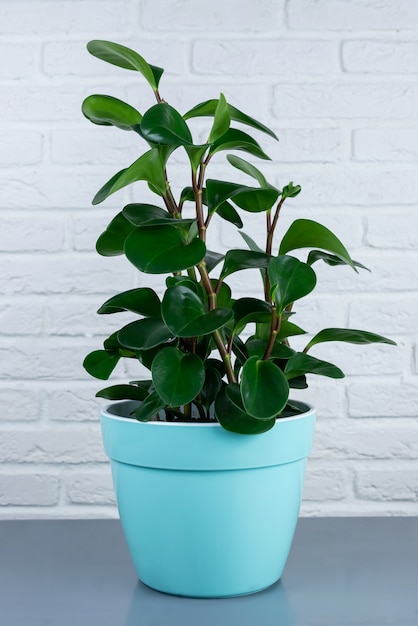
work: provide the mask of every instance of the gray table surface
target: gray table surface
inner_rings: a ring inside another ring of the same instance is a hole
[[[418,518],[312,518],[299,520],[291,553],[281,581],[264,591],[254,595],[227,599],[187,599],[161,594],[146,587],[137,581],[118,520],[30,521],[0,521],[0,626],[270,626],[418,626]]]

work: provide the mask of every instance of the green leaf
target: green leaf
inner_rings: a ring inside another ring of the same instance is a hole
[[[124,130],[132,130],[133,126],[140,124],[142,116],[136,109],[123,101],[108,95],[95,94],[90,96],[85,99],[82,105],[82,112],[86,118],[95,124],[101,125],[114,126]]]
[[[160,317],[161,305],[160,301],[157,295],[152,289],[144,287],[145,288],[137,288],[120,293],[107,300],[97,311],[98,314],[108,314],[126,311],[131,311],[147,317]]]
[[[100,40],[92,40],[87,45],[88,51],[94,56],[106,62],[123,68],[140,72],[155,91],[158,87],[159,81],[164,70],[161,68],[150,65],[136,52],[122,45],[108,41]]]
[[[229,128],[231,119],[228,105],[225,98],[221,92],[218,102],[214,115],[214,119],[211,131],[210,132],[208,142],[211,143],[215,142],[218,138],[225,134]]]
[[[118,340],[122,346],[132,350],[147,350],[166,342],[174,338],[173,334],[167,327],[161,319],[157,318],[145,318],[131,323],[122,328],[117,334]]]
[[[136,385],[128,384],[121,384],[105,388],[96,393],[96,397],[99,397],[114,401],[128,399],[133,400],[142,401],[148,396],[148,392],[147,388]]]
[[[250,212],[261,212],[270,210],[277,200],[279,194],[278,190],[271,187],[265,188],[247,188],[245,191],[234,194],[232,198],[233,202],[243,209]]]
[[[157,354],[163,349],[167,347],[178,347],[178,339],[163,343],[149,349],[143,349],[136,352],[137,357],[144,367],[145,367],[149,370],[151,370],[154,359]]]
[[[301,352],[297,352],[287,361],[284,373],[288,380],[310,373],[324,376],[336,379],[343,378],[344,374],[340,368],[328,362],[316,358]]]
[[[307,264],[311,265],[319,260],[323,260],[327,264],[331,266],[347,265],[346,261],[336,256],[320,250],[313,250],[308,254]],[[370,271],[367,267],[357,261],[353,260],[353,263],[355,267]]]
[[[302,375],[288,380],[289,386],[292,389],[307,389],[308,387],[307,381],[305,375]]]
[[[99,254],[103,256],[115,256],[124,254],[124,246],[126,239],[130,233],[134,231],[136,227],[132,225],[132,223],[127,220],[121,212],[112,220],[104,232],[99,237],[96,243],[96,249]]]
[[[196,172],[210,144],[192,145],[185,144],[184,147],[189,157],[193,172]],[[192,198],[190,198],[193,202],[194,198],[193,189],[192,191]]]
[[[240,231],[240,234],[247,244],[251,251],[258,252],[264,253],[264,251],[249,235],[242,231]]]
[[[154,391],[150,394],[149,394],[136,410],[135,413],[135,418],[139,421],[149,421],[155,418],[159,411],[165,408],[166,404],[160,397],[156,391]]]
[[[252,212],[258,212],[270,209],[277,199],[279,192],[275,189],[270,187],[264,188],[258,188],[250,187],[230,182],[208,179],[206,183],[207,200],[209,212],[213,214],[227,199],[232,199],[234,203],[245,210]]]
[[[83,366],[90,375],[103,380],[107,380],[119,361],[119,354],[105,350],[96,350],[86,356],[83,362]]]
[[[342,243],[328,228],[314,221],[305,219],[299,219],[294,221],[282,239],[278,253],[282,255],[296,249],[307,248],[320,248],[335,255],[345,263],[355,269],[354,264],[348,252]]]
[[[220,151],[233,150],[238,150],[243,151],[265,160],[271,160],[269,156],[264,152],[258,142],[249,135],[241,130],[230,128],[227,132],[214,142],[210,149],[210,155],[213,155]]]
[[[206,302],[207,297],[203,286],[194,279],[184,275],[177,275],[175,276],[168,276],[166,279],[166,284],[167,288],[170,288],[179,285],[185,286],[192,290],[196,295],[198,295],[202,302]]]
[[[235,272],[245,269],[251,269],[264,268],[268,266],[271,256],[263,252],[255,252],[248,250],[233,249],[228,251],[225,256],[224,264],[220,276],[223,280],[227,276]]]
[[[96,205],[100,203],[112,194],[126,186],[132,183],[140,180],[144,180],[152,184],[155,189],[162,195],[166,192],[166,183],[164,173],[164,167],[162,163],[157,149],[153,148],[144,154],[127,168],[120,171],[111,178],[97,193],[93,199],[92,204]]]
[[[235,194],[246,189],[246,187],[240,184],[232,183],[231,182],[208,179],[206,182],[207,205],[210,213],[214,213],[225,201],[229,199]]]
[[[148,226],[169,225],[188,229],[197,219],[179,219],[175,218],[167,211],[159,207],[150,204],[134,203],[125,206],[122,213],[131,223],[137,226]]]
[[[207,250],[206,253],[204,260],[206,265],[206,268],[209,274],[224,258],[224,255],[214,251]]]
[[[392,345],[398,345],[394,341],[380,335],[367,331],[350,329],[334,328],[328,328],[322,330],[314,336],[304,349],[306,351],[316,344],[333,341],[337,341],[362,345],[362,344],[381,343]]]
[[[225,201],[217,209],[217,215],[236,226],[238,228],[243,228],[243,223],[237,211],[229,202]]]
[[[255,356],[249,358],[243,366],[241,380],[241,394],[243,405],[247,413],[259,419],[270,419],[279,415],[287,403],[289,392],[289,387],[286,379],[283,373],[277,365],[271,361],[260,360]]]
[[[201,391],[202,402],[204,406],[208,409],[214,403],[217,396],[222,387],[222,380],[221,375],[218,370],[214,367],[205,367],[205,381]]]
[[[218,421],[224,429],[237,434],[251,435],[260,434],[269,430],[275,425],[275,418],[267,420],[261,420],[247,414],[242,403],[238,384],[232,383],[222,388],[218,394],[215,401],[215,415]]]
[[[199,336],[209,334],[222,327],[232,318],[233,314],[231,309],[227,308],[217,308],[207,313],[203,302],[195,292],[186,286],[181,285],[177,285],[168,289],[165,294],[162,303],[162,315],[165,323],[170,330],[178,337],[188,337]]]
[[[258,181],[259,185],[262,187],[268,187],[268,183],[261,171],[251,164],[243,159],[234,155],[227,155],[227,159],[231,165],[247,174]]]
[[[140,203],[132,203],[125,206],[122,211],[125,218],[136,226],[148,225],[148,222],[156,220],[172,219],[168,211],[155,205]]]
[[[316,282],[316,277],[315,273],[310,266],[291,256],[279,256],[271,259],[268,266],[268,273],[274,296],[276,301],[278,314],[281,314],[288,305],[310,293],[315,288]]]
[[[301,335],[307,333],[303,329],[288,320],[282,319],[280,329],[276,337],[276,341],[281,341],[289,337]]]
[[[292,181],[289,184],[283,187],[282,192],[282,198],[283,200],[287,198],[293,198],[297,196],[301,191],[301,186],[299,185],[294,186]]]
[[[254,128],[269,135],[277,140],[277,137],[274,132],[264,125],[253,118],[242,112],[233,106],[228,104],[229,111],[231,119]],[[198,117],[209,117],[214,116],[218,104],[218,100],[215,99],[206,101],[195,106],[184,115],[184,119],[188,119]]]
[[[150,226],[137,228],[127,239],[125,245],[125,254],[129,261],[140,270],[146,273],[157,274],[170,273],[187,269],[197,264],[204,258],[206,251],[205,244],[198,237],[188,242],[181,230],[171,225],[166,226]]]
[[[266,351],[268,345],[268,341],[260,339],[255,338],[251,338],[245,343],[249,357],[254,356],[260,359],[262,359]],[[294,350],[286,345],[276,341],[272,349],[271,353],[271,357],[284,360],[290,358],[294,354]]]
[[[192,137],[189,129],[186,123],[180,114],[173,107],[166,103],[159,103],[150,108],[143,116],[140,127],[143,138],[156,144],[179,146],[193,143]]]
[[[217,307],[231,307],[232,301],[231,299],[232,295],[230,287],[226,283],[222,282],[217,294]],[[216,289],[218,281],[217,279],[211,279],[211,283],[214,290]]]
[[[264,301],[254,298],[248,297],[244,297],[235,301],[232,308],[234,313],[234,333],[240,334],[246,325],[251,322],[267,322],[271,321],[272,309],[271,305]]]
[[[176,348],[167,347],[160,351],[155,357],[152,366],[152,377],[155,388],[159,395],[165,402],[169,406],[173,407],[180,406],[192,401],[197,396],[201,390],[205,380],[205,369],[202,361],[196,354],[190,353],[184,353]]]

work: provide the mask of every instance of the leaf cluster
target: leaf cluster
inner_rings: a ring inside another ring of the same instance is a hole
[[[166,291],[160,296],[150,287],[142,287],[116,294],[99,308],[99,315],[131,311],[139,318],[124,326],[105,341],[102,349],[90,353],[84,360],[86,371],[100,379],[107,380],[120,360],[126,358],[139,362],[150,371],[148,379],[104,388],[96,395],[112,400],[130,399],[138,401],[135,419],[146,421],[153,419],[218,421],[226,430],[243,434],[262,433],[271,429],[277,418],[299,412],[289,399],[290,388],[307,388],[307,375],[313,374],[336,378],[345,376],[339,368],[310,354],[311,347],[333,340],[354,343],[394,343],[384,337],[367,331],[332,328],[326,328],[307,340],[304,348],[299,351],[291,347],[292,338],[307,333],[294,322],[294,304],[311,293],[316,285],[315,263],[324,262],[332,266],[346,265],[355,270],[365,267],[352,259],[342,242],[324,225],[310,219],[296,219],[277,243],[275,236],[283,204],[300,194],[301,187],[290,182],[281,188],[272,185],[254,164],[234,153],[240,152],[262,160],[270,159],[250,132],[257,131],[277,140],[273,131],[227,102],[224,96],[200,103],[183,115],[161,98],[159,84],[163,70],[146,62],[138,53],[121,45],[105,41],[93,41],[88,44],[89,52],[101,60],[142,75],[154,93],[157,103],[142,113],[129,104],[106,94],[95,94],[86,98],[82,106],[83,113],[92,123],[128,131],[145,142],[143,153],[104,184],[94,197],[93,204],[99,204],[121,189],[138,181],[144,181],[155,196],[155,204],[137,202],[125,205],[99,237],[96,246],[98,253],[104,256],[124,255],[141,274],[166,274]],[[207,249],[206,234],[215,215],[239,228],[243,238],[243,248],[233,248],[223,254]],[[232,274],[254,268],[260,271],[262,297],[234,298],[227,280]],[[190,183],[176,200],[171,190],[168,174],[171,155],[178,149],[185,150],[190,164]],[[220,152],[227,152],[228,165],[249,177],[249,185],[207,177],[207,168]],[[258,245],[242,230],[246,213],[260,213],[266,228],[264,245]],[[205,144],[195,143],[187,121],[197,117],[207,117],[213,121]],[[183,217],[184,205],[192,205],[194,217]],[[307,250],[304,262],[293,253]]]

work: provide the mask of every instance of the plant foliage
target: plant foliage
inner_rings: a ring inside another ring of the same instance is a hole
[[[372,332],[329,327],[317,333],[298,351],[290,346],[296,335],[300,342],[306,332],[294,322],[294,303],[312,293],[318,280],[312,265],[321,260],[331,266],[345,265],[357,272],[363,266],[352,258],[336,235],[313,219],[295,219],[278,243],[275,237],[283,204],[300,194],[301,187],[290,182],[280,189],[269,182],[260,170],[241,156],[226,154],[231,173],[239,171],[249,177],[249,185],[229,181],[207,178],[207,168],[222,152],[239,151],[263,160],[270,158],[248,132],[258,131],[278,139],[272,130],[227,102],[224,95],[197,105],[183,115],[160,97],[159,83],[163,70],[150,64],[136,52],[118,44],[98,40],[88,43],[89,52],[101,60],[142,75],[155,94],[156,104],[141,114],[128,103],[107,95],[95,94],[85,99],[81,111],[92,123],[133,132],[133,139],[142,138],[145,148],[135,162],[116,173],[95,195],[92,204],[98,204],[117,191],[138,181],[144,181],[156,196],[155,204],[135,203],[123,207],[98,239],[97,250],[103,256],[123,255],[142,274],[162,274],[166,276],[166,290],[160,297],[148,286],[114,295],[100,307],[98,314],[110,314],[128,311],[138,315],[138,319],[124,326],[105,341],[103,348],[90,353],[84,360],[84,366],[92,376],[107,380],[121,358],[134,359],[150,370],[147,380],[110,386],[98,392],[98,396],[114,400],[133,399],[140,403],[134,417],[142,421],[155,419],[217,421],[227,430],[243,434],[257,434],[270,430],[279,416],[296,412],[288,400],[290,388],[307,388],[307,375],[313,374],[336,378],[345,376],[339,368],[308,353],[316,344],[333,341],[361,344],[395,342]],[[215,214],[241,230],[247,212],[264,214],[265,240],[261,246],[242,231],[243,247],[230,249],[223,255],[206,248],[207,231]],[[227,280],[230,275],[248,269],[259,269],[262,297],[233,298]],[[171,190],[168,175],[171,155],[177,150],[184,150],[190,162],[190,183],[176,200]],[[208,117],[213,121],[205,144],[195,143],[187,120],[196,117]],[[183,215],[184,205],[193,208],[193,217]],[[300,260],[301,250],[308,250],[305,262]],[[247,325],[252,324],[256,331],[249,336]]]

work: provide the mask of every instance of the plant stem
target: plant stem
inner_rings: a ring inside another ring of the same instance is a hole
[[[274,216],[273,221],[271,219],[271,211],[268,211],[266,215],[266,229],[267,233],[266,242],[266,254],[272,254],[272,247],[273,243],[274,233],[278,220],[280,213],[281,208],[284,202],[285,198],[281,198],[277,205]],[[270,282],[267,269],[265,273],[264,284],[264,292],[265,300],[271,303],[270,292]]]
[[[276,306],[274,304],[272,310],[272,315],[271,330],[269,340],[263,358],[264,361],[269,359],[276,340],[277,335],[280,329],[282,316],[281,315],[277,316]]]

